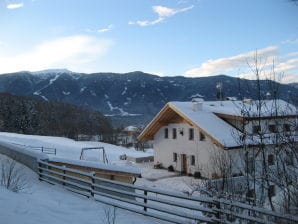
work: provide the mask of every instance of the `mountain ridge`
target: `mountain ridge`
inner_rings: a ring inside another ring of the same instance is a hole
[[[86,74],[59,70],[58,72],[52,71],[47,71],[47,75],[42,75],[46,73],[33,74],[30,72],[20,72],[0,75],[0,92],[7,92],[15,95],[28,96],[47,101],[55,101],[68,103],[80,106],[85,106],[99,111],[112,119],[115,126],[119,126],[131,124],[143,125],[150,121],[155,114],[162,108],[164,104],[170,101],[188,101],[195,97],[200,97],[206,100],[216,100],[218,96],[218,90],[215,85],[220,82],[223,86],[222,91],[225,97],[250,98],[256,98],[257,85],[256,81],[231,77],[222,74],[217,76],[191,78],[180,76],[173,77],[169,76],[162,77],[157,75],[137,71],[126,73],[105,73],[101,72]],[[288,101],[292,98],[297,99],[298,93],[298,89],[293,86],[274,82],[266,80],[260,80],[262,93],[265,97],[267,92],[272,92],[271,87],[275,85],[279,87],[280,98]]]

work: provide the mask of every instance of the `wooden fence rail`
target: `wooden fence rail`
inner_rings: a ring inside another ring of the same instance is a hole
[[[39,146],[26,145],[22,144],[14,143],[10,143],[21,147],[27,148],[33,150],[40,151],[46,154],[52,154],[56,155],[57,151],[56,148],[47,147]]]
[[[137,186],[131,184],[123,183],[96,177],[94,173],[85,172],[51,164],[45,161],[38,160],[38,169],[39,179],[54,184],[59,184],[71,191],[84,195],[88,197],[92,197],[97,201],[130,211],[162,220],[178,224],[191,222],[196,223],[231,223],[237,221],[243,223],[298,223],[298,216],[285,215],[238,202],[201,196],[187,196],[181,193],[170,192],[149,187]]]

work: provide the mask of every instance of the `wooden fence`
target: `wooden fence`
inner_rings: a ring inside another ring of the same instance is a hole
[[[116,207],[169,222],[178,224],[187,223],[231,223],[235,222],[242,223],[260,223],[264,224],[271,223],[298,223],[298,216],[280,214],[272,211],[238,202],[215,198],[199,196],[187,196],[182,193],[170,192],[149,187],[139,186],[114,181],[96,177],[94,173],[89,173],[51,164],[47,162],[38,160],[38,169],[39,179],[53,184],[59,184],[71,191],[93,198],[97,201]]]
[[[41,146],[34,146],[21,144],[15,143],[10,143],[24,148],[25,148],[37,151],[39,151],[46,154],[51,154],[56,155],[57,150],[56,149],[56,148],[45,147]]]

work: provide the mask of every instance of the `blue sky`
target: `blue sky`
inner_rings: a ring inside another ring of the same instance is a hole
[[[222,74],[250,78],[254,77],[251,72],[254,55],[257,50],[259,63],[264,78],[270,76],[273,60],[276,74],[283,74],[282,82],[298,82],[298,4],[287,0],[146,0],[15,0],[0,0],[0,73],[12,72],[24,70],[35,71],[54,68],[64,68],[77,72],[117,72],[124,73],[138,70],[163,76],[174,76],[181,75],[191,77],[208,76]]]

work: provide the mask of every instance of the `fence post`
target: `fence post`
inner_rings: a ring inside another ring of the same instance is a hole
[[[148,204],[147,203],[147,198],[144,198],[144,204]],[[144,190],[144,195],[147,196],[147,190]],[[144,211],[147,212],[147,207],[144,205]]]
[[[221,207],[221,203],[220,198],[218,201],[217,199],[216,205],[215,205],[217,210],[218,210],[215,216],[217,216],[215,217],[219,220],[221,220],[221,210],[220,212]],[[217,223],[221,223],[222,222],[218,221]]]
[[[96,173],[94,172],[89,173],[91,174],[91,180],[90,189],[90,193],[91,197],[94,197],[94,185],[95,181],[94,177]]]
[[[42,181],[42,175],[41,172],[42,174],[42,169],[39,168],[41,168],[41,164],[42,163],[38,162],[38,166],[39,176],[39,181]]]
[[[65,186],[65,184],[66,176],[65,178],[66,171],[67,170],[63,169],[63,174],[62,178],[63,180],[62,185]],[[61,167],[66,168],[66,166],[64,165]]]

